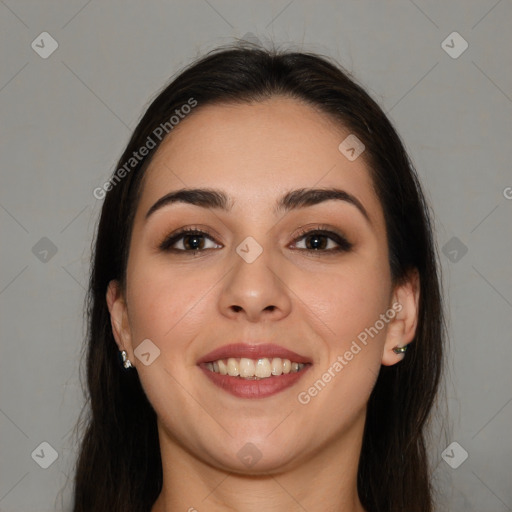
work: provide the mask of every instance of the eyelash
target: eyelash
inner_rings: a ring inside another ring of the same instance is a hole
[[[301,229],[295,238],[294,243],[304,238],[308,235],[315,235],[326,236],[337,243],[339,247],[332,249],[297,249],[316,255],[321,255],[318,253],[323,253],[323,255],[337,254],[343,252],[347,252],[351,250],[353,246],[343,235],[328,229],[328,227],[320,225],[313,229],[307,228]],[[159,250],[164,252],[181,253],[192,253],[194,256],[201,252],[211,250],[213,248],[189,250],[171,248],[175,243],[187,235],[205,236],[215,242],[213,237],[208,231],[193,227],[180,229],[178,232],[173,233],[164,239],[159,245]]]

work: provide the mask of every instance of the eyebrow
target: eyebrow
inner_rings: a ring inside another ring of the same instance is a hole
[[[282,211],[287,211],[316,205],[331,200],[337,200],[346,202],[356,207],[371,225],[371,220],[366,210],[360,201],[353,195],[343,190],[336,188],[310,189],[303,188],[290,191],[286,193],[278,199],[273,209],[275,215]],[[146,221],[154,212],[166,206],[175,203],[184,203],[206,208],[212,208],[227,211],[232,210],[233,202],[222,190],[209,188],[188,188],[171,192],[165,195],[156,201],[147,212],[145,216]]]

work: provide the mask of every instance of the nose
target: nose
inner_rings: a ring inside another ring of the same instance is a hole
[[[263,250],[256,260],[249,263],[235,253],[233,266],[224,280],[219,305],[222,314],[232,319],[243,318],[250,322],[269,321],[276,321],[285,317],[289,314],[291,307],[290,290],[286,283],[283,266],[279,267],[272,263],[269,250]]]

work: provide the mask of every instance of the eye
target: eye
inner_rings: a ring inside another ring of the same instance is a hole
[[[336,253],[349,251],[353,245],[341,234],[320,226],[312,229],[303,228],[295,239],[293,244],[296,248],[299,243],[304,243],[305,247],[298,247],[298,249],[312,253]],[[166,252],[182,253],[191,252],[195,254],[208,250],[223,247],[216,243],[212,235],[206,231],[194,227],[181,229],[165,238],[159,245],[160,250]],[[207,246],[208,240],[211,244],[210,248]]]
[[[206,247],[206,240],[214,241],[213,237],[208,232],[193,228],[184,228],[166,237],[163,242],[159,244],[159,249],[163,251],[176,252],[191,252],[202,251],[219,247],[215,242],[213,247]]]
[[[303,241],[305,246],[301,249],[311,253],[318,252],[337,253],[342,251],[347,252],[352,248],[352,244],[341,234],[318,226],[316,229],[311,230],[303,229],[295,240],[295,245],[297,245],[297,241]],[[334,247],[332,246],[334,241]]]

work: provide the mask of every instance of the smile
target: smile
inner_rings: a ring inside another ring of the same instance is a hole
[[[270,343],[246,343],[240,342],[226,345],[218,348],[201,357],[196,363],[200,370],[205,374],[209,381],[226,392],[239,398],[263,398],[271,396],[283,391],[298,382],[313,364],[311,359],[286,348]]]
[[[222,375],[227,375],[244,379],[254,380],[271,378],[285,374],[296,373],[300,371],[305,367],[305,363],[300,363],[280,358],[267,358],[267,357],[255,359],[245,358],[232,358],[222,359],[206,363],[206,368],[210,371]]]

